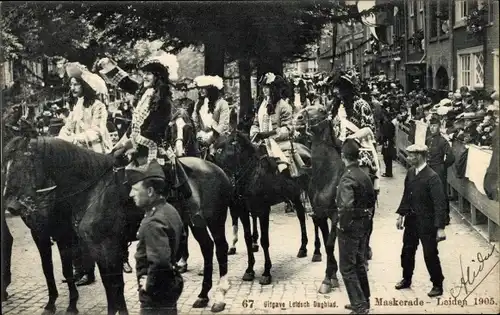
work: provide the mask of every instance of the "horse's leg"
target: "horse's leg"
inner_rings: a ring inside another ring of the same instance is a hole
[[[242,209],[240,213],[240,218],[244,231],[244,238],[247,249],[247,254],[248,262],[247,268],[243,276],[242,281],[253,281],[255,277],[255,273],[254,268],[255,261],[254,252],[252,246],[252,236],[250,222],[250,209],[247,203],[244,201],[238,209]]]
[[[57,244],[60,254],[62,266],[62,271],[68,286],[69,292],[69,305],[67,309],[67,313],[72,314],[78,314],[77,304],[79,297],[79,295],[74,279],[72,261],[72,241],[70,238],[69,242],[65,240],[61,240],[57,242]]]
[[[300,225],[301,235],[301,246],[299,249],[297,256],[298,258],[302,258],[307,256],[307,247],[308,241],[306,224],[305,219],[305,209],[302,202],[300,195],[292,201],[296,210],[297,217],[299,221]]]
[[[336,275],[338,268],[337,262],[334,256],[334,248],[336,236],[336,223],[334,222],[330,231],[328,224],[328,218],[318,219],[320,228],[322,233],[325,246],[325,250],[327,257],[327,265],[324,278],[320,287],[319,293],[324,294],[330,293],[332,289],[339,286],[338,280]]]
[[[200,246],[204,260],[204,272],[202,285],[202,289],[199,295],[197,300],[193,303],[193,308],[203,308],[207,306],[209,301],[208,294],[212,287],[213,260],[214,243],[211,238],[206,228],[207,227],[196,227],[190,224],[192,231],[193,235],[198,242]]]
[[[226,240],[225,231],[225,217],[218,218],[213,222],[209,223],[208,226],[212,235],[214,239],[217,260],[219,265],[219,272],[220,278],[219,283],[214,296],[215,301],[211,309],[212,312],[220,312],[224,310],[226,305],[225,300],[225,296],[230,287],[229,279],[227,279],[228,265],[228,244]]]
[[[108,315],[115,315],[117,312],[121,315],[128,315],[128,312],[124,295],[124,286],[123,271],[121,247],[119,243],[114,246],[101,245],[103,249],[101,255],[99,255],[97,264],[106,293],[108,308]]]
[[[261,278],[262,279],[258,282],[262,285],[269,285],[272,281],[272,277],[270,273],[271,268],[272,264],[269,252],[269,244],[270,246],[269,237],[269,226],[270,206],[266,206],[264,210],[262,215],[259,217],[262,236],[261,237],[261,245],[263,249],[265,258],[264,271]]]
[[[38,234],[32,230],[31,234],[40,254],[42,265],[43,272],[45,277],[49,293],[49,300],[44,308],[45,310],[42,314],[54,314],[56,310],[55,303],[58,297],[57,287],[55,282],[53,266],[51,242],[50,237],[43,235]]]
[[[187,271],[188,267],[187,261],[189,256],[188,244],[189,230],[189,225],[188,223],[184,223],[184,229],[186,233],[186,237],[182,239],[179,245],[180,246],[180,250],[182,254],[180,259],[177,263],[178,270],[180,273],[184,273]]]
[[[7,288],[11,282],[11,264],[12,252],[13,238],[7,225],[5,217],[3,214],[2,219],[1,233],[2,259],[1,267],[2,275],[2,289],[1,296],[2,302],[8,299]]]
[[[319,234],[319,224],[318,219],[314,216],[313,215],[313,219],[314,229],[315,239],[314,243],[315,247],[314,253],[312,258],[312,262],[321,262],[322,260],[321,247],[321,242]]]
[[[238,211],[240,211],[241,210],[237,208],[235,203],[233,203],[230,207],[230,213],[232,220],[232,231],[233,237],[232,242],[232,246],[229,248],[228,255],[232,255],[236,254],[236,244],[238,241]]]
[[[257,222],[258,216],[254,215],[252,215],[252,229],[253,227],[252,238],[253,242],[252,247],[253,252],[258,252],[259,248],[258,241],[259,237],[258,230]]]

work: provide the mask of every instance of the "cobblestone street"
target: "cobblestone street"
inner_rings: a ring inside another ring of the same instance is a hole
[[[424,263],[421,245],[417,253],[412,289],[397,291],[393,287],[401,278],[400,255],[403,232],[396,229],[396,210],[402,195],[405,168],[395,163],[394,170],[395,178],[382,178],[380,198],[376,214],[371,244],[374,256],[369,265],[369,278],[371,286],[371,313],[499,313],[500,291],[499,281],[500,257],[497,251],[459,218],[458,214],[452,213],[452,222],[446,229],[447,240],[439,244],[440,256],[445,278],[444,287],[445,292],[441,299],[431,299],[426,295],[432,286]],[[229,277],[231,287],[227,294],[227,307],[222,314],[299,313],[350,313],[343,307],[349,301],[339,273],[340,287],[327,296],[316,293],[324,276],[326,255],[322,246],[323,262],[311,262],[313,250],[314,234],[312,219],[307,220],[309,239],[307,258],[295,258],[300,244],[300,232],[298,220],[294,215],[285,214],[283,206],[274,207],[271,215],[270,232],[273,284],[261,287],[259,280],[264,261],[262,250],[256,253],[256,279],[252,282],[241,281],[247,262],[242,229],[240,225],[237,254],[229,257]],[[19,217],[8,217],[7,222],[13,234],[12,283],[8,289],[11,298],[2,304],[2,314],[41,314],[48,297],[39,256],[29,231]],[[202,264],[202,259],[198,244],[190,235],[189,271],[184,274],[185,287],[178,304],[180,314],[209,314],[212,301],[206,309],[193,309],[192,305],[201,289],[201,276],[196,275]],[[106,314],[106,297],[98,272],[97,281],[92,285],[79,288],[80,296],[78,307],[81,314]],[[58,314],[64,311],[68,303],[67,286],[61,282],[63,278],[57,250],[54,245],[54,259],[56,280],[60,296],[57,302]],[[137,314],[139,310],[135,274],[125,274],[125,291],[128,308],[131,314]],[[214,256],[214,287],[210,293],[214,294],[218,272],[216,261]],[[230,218],[228,218],[226,228],[227,241],[231,242]],[[290,306],[295,302],[309,302],[309,307],[303,308]],[[130,262],[134,268],[135,243],[131,245]],[[447,305],[465,299],[467,306]],[[461,278],[468,284],[460,289]],[[400,303],[414,304],[418,306],[401,306]],[[457,301],[453,299],[452,293],[459,296]],[[338,257],[337,246],[334,256]]]

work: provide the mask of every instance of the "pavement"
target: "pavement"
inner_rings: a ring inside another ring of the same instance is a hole
[[[412,288],[399,291],[394,289],[394,285],[401,279],[400,255],[403,232],[396,229],[396,210],[402,195],[404,178],[406,171],[401,165],[394,163],[394,178],[382,178],[380,197],[374,220],[374,229],[371,242],[374,258],[370,261],[368,274],[371,287],[371,313],[499,313],[500,291],[500,256],[492,246],[453,212],[451,223],[446,229],[447,239],[439,244],[439,253],[445,278],[443,296],[439,299],[427,297],[427,293],[432,288],[420,246],[417,255]],[[298,219],[293,215],[285,214],[283,204],[272,208],[270,228],[270,251],[273,264],[272,271],[273,283],[265,287],[259,284],[259,278],[263,270],[264,260],[262,250],[256,253],[256,279],[252,282],[241,281],[247,260],[242,228],[240,227],[237,254],[229,257],[229,271],[228,276],[231,286],[226,296],[227,304],[222,314],[304,313],[329,314],[348,314],[343,305],[348,304],[348,297],[342,279],[339,287],[329,294],[324,295],[317,293],[325,272],[326,256],[322,246],[323,262],[311,262],[314,242],[314,233],[312,219],[307,220],[309,239],[307,258],[295,258],[300,245],[300,232]],[[11,298],[2,304],[2,314],[41,314],[48,299],[45,281],[41,268],[39,255],[29,232],[19,217],[8,217],[7,222],[14,236],[12,272],[12,284],[7,288]],[[211,303],[204,309],[193,309],[192,305],[201,289],[201,277],[196,274],[202,266],[202,257],[197,242],[190,236],[189,244],[190,248],[189,271],[184,274],[185,288],[178,302],[179,314],[209,314]],[[104,289],[97,272],[97,281],[92,285],[79,288],[80,296],[78,307],[81,314],[106,314],[106,299]],[[54,264],[59,293],[57,302],[58,314],[62,313],[68,305],[68,292],[63,280],[58,252],[54,245]],[[135,274],[125,274],[125,295],[130,314],[138,314],[139,310]],[[218,278],[218,268],[214,258],[214,287],[209,295],[213,296]],[[226,225],[227,241],[231,242],[231,224],[229,218]],[[134,268],[135,243],[131,245],[130,262]],[[338,259],[337,246],[335,255]]]

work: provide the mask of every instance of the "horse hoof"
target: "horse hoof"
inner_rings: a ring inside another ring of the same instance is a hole
[[[223,311],[225,309],[226,303],[222,302],[217,302],[219,303],[214,303],[211,309],[211,312],[216,313]]]
[[[55,306],[54,308],[48,309],[46,307],[42,313],[42,315],[51,315],[55,314],[56,310]]]
[[[193,307],[194,308],[204,308],[208,306],[209,299],[207,298],[199,298],[194,302]]]
[[[318,291],[321,294],[328,294],[332,291],[332,287],[331,283],[327,283],[323,282],[320,287]]]
[[[339,280],[336,278],[332,278],[331,281],[332,288],[337,288],[341,285],[339,285]]]
[[[200,269],[197,274],[199,276],[204,276],[204,270],[202,269]]]
[[[272,278],[271,276],[262,276],[259,282],[262,285],[267,285],[271,284]]]
[[[312,258],[312,262],[321,262],[322,260],[322,255],[320,254],[314,254]]]
[[[228,252],[228,255],[235,255],[236,253],[236,249],[235,247],[231,247]]]
[[[74,308],[76,309],[67,309],[65,315],[75,315],[79,313],[78,309]]]
[[[252,247],[252,251],[254,252],[258,252],[259,250],[259,245],[255,244],[253,244]]]
[[[299,249],[297,256],[298,258],[302,258],[307,256],[307,249]]]
[[[244,281],[253,281],[255,278],[255,273],[253,272],[245,272],[245,273],[242,279]]]

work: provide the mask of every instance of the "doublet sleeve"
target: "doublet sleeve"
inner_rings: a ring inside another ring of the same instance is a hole
[[[92,106],[92,115],[91,124],[89,129],[79,134],[75,135],[75,139],[84,141],[93,142],[103,137],[104,133],[107,129],[107,122],[108,114],[106,106],[100,101],[96,101]]]
[[[277,130],[277,135],[275,136],[275,140],[277,141],[281,141],[288,140],[290,135],[290,131],[292,126],[292,114],[293,116],[292,108],[289,104],[283,101],[280,101],[280,113],[279,111],[280,126]]]
[[[228,104],[225,100],[220,100],[222,101],[219,101],[220,106],[219,111],[220,111],[218,123],[214,120],[212,125],[212,129],[213,129],[220,135],[226,132],[229,128],[229,120],[230,112]]]

